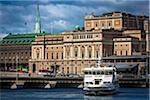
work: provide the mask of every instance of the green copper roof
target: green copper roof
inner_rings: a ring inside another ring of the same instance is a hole
[[[0,45],[13,44],[30,44],[34,41],[37,36],[41,36],[45,34],[45,35],[48,33],[42,33],[38,34],[32,33],[34,34],[10,34],[5,37],[4,37],[2,41],[0,41]]]

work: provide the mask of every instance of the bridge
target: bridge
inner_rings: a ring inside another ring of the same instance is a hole
[[[32,75],[25,73],[27,74],[10,73],[2,72],[4,73],[0,73],[1,74],[0,81],[0,86],[1,86],[0,88],[8,88],[12,89],[21,88],[47,88],[64,87],[71,87],[82,88],[83,86],[83,77],[45,77],[41,75],[34,74],[30,74]],[[119,78],[119,83],[120,87],[148,87],[150,86],[149,79],[145,78]]]

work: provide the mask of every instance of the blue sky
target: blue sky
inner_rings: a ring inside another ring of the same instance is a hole
[[[93,12],[97,15],[101,15],[103,13],[114,11],[123,11],[139,15],[143,14],[148,16],[149,14],[149,0],[39,0],[40,8],[41,21],[42,27],[42,31],[49,32],[47,33],[51,32],[51,26],[53,26],[53,29],[52,27],[54,33],[60,33],[60,32],[73,30],[76,25],[78,25],[83,26],[84,16]],[[0,1],[0,35],[7,33],[32,33],[34,30],[35,19],[36,13],[36,7],[37,1],[32,0],[16,0],[18,1],[10,0]]]

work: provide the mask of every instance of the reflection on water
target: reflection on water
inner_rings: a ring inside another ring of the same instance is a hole
[[[114,99],[110,96],[84,96],[84,100],[112,100]]]
[[[116,94],[116,95],[98,96],[87,96],[83,93],[82,89],[60,88],[56,88],[58,89],[27,89],[9,90],[7,89],[1,90],[0,96],[1,96],[0,100],[65,100],[63,99],[72,100],[148,100],[149,92],[148,93],[149,88],[120,88],[120,93]]]

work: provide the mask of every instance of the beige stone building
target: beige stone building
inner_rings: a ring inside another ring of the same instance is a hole
[[[145,70],[146,62],[145,56],[141,55],[144,55],[147,47],[146,32],[150,32],[146,28],[148,24],[147,25],[146,21],[148,17],[144,16],[137,16],[126,13],[118,12],[113,12],[111,13],[104,14],[101,16],[95,16],[91,15],[89,16],[85,16],[84,26],[84,30],[80,30],[80,27],[76,30],[70,32],[66,32],[59,34],[51,34],[37,37],[35,41],[32,44],[32,57],[29,61],[29,67],[30,71],[34,73],[38,73],[41,70],[48,70],[55,74],[59,73],[70,74],[70,73],[77,74],[83,74],[82,70],[86,67],[89,67],[96,64],[96,63],[99,59],[101,57],[107,62],[123,64],[131,65],[134,62],[135,65],[141,67],[140,69]],[[142,56],[143,58],[140,58]],[[145,29],[144,27],[145,24]]]
[[[141,50],[139,47],[139,42],[137,38],[135,38],[128,36],[124,36],[122,37],[117,37],[113,39],[114,43],[114,55],[119,56],[126,56],[137,55],[138,53],[142,53],[140,52]]]
[[[137,16],[129,13],[121,12],[112,12],[110,13],[105,13],[99,16],[93,15],[89,15],[85,16],[85,20],[84,25],[86,31],[89,31],[95,29],[110,29],[112,28],[116,30],[117,28],[117,30],[132,29],[142,29],[143,31],[144,27],[144,21],[149,19],[148,18],[147,16]]]
[[[30,69],[33,73],[34,72],[44,69],[51,70],[55,72],[59,72],[67,74],[71,73],[78,74],[82,74],[82,69],[96,64],[96,62],[99,58],[101,56],[109,56],[113,55],[113,37],[116,36],[121,35],[121,33],[120,31],[110,30],[100,30],[102,31],[88,32],[83,31],[71,32],[65,32],[62,34],[58,34],[52,35],[54,34],[38,37],[36,38],[35,42],[32,43],[32,58],[30,61]]]

